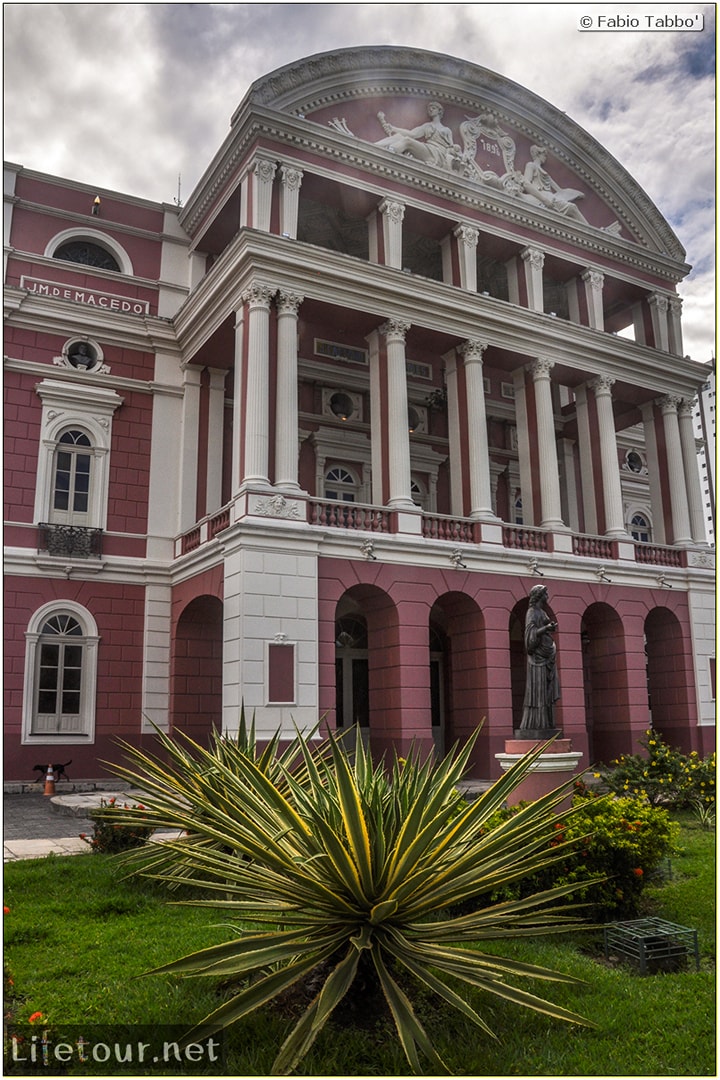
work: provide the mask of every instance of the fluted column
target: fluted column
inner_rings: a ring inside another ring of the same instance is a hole
[[[275,487],[291,490],[300,490],[298,479],[298,376],[297,335],[298,311],[304,297],[293,292],[280,290],[277,300],[278,313],[276,406],[275,427]]]
[[[663,417],[673,535],[672,542],[677,545],[686,545],[692,543],[692,538],[687,495],[685,485],[685,474],[678,416],[678,409],[681,399],[673,395],[669,395],[657,401]]]
[[[464,359],[467,406],[468,438],[468,462],[470,485],[470,516],[482,520],[498,520],[492,508],[485,397],[483,379],[483,354],[488,344],[477,340],[468,340],[458,348]]]
[[[253,228],[268,232],[270,229],[272,202],[273,183],[277,167],[275,162],[264,159],[257,159],[252,166],[252,212],[250,224]]]
[[[608,376],[600,376],[589,383],[595,397],[601,461],[603,501],[605,520],[605,535],[617,537],[627,537],[624,521],[622,497],[611,389],[615,380]]]
[[[297,239],[297,231],[299,207],[299,197],[303,174],[301,170],[291,166],[282,165],[280,171],[281,181],[280,230],[281,234],[293,239]]]
[[[410,325],[399,320],[391,319],[380,327],[380,333],[386,338],[387,362],[387,381],[386,385],[388,425],[387,437],[389,489],[388,507],[414,508],[411,491],[411,476],[405,348],[405,337]]]
[[[685,399],[680,402],[678,409],[678,420],[688,505],[691,536],[696,543],[706,543],[706,534],[695,437],[693,423],[693,414],[695,402],[691,399]]]
[[[378,209],[382,216],[385,265],[398,269],[402,269],[402,225],[405,211],[405,207],[403,203],[384,198],[379,205]]]
[[[550,373],[555,363],[545,358],[538,358],[530,367],[534,384],[540,483],[541,509],[541,528],[565,531],[566,527],[562,521],[558,455],[555,435]]]
[[[602,272],[589,268],[582,273],[581,278],[584,283],[589,326],[596,329],[604,330],[603,291],[604,277]]]
[[[242,296],[248,308],[247,321],[247,387],[244,412],[245,448],[245,461],[243,483],[269,485],[269,315],[271,303],[275,290],[266,284],[254,283]]]
[[[205,513],[210,514],[222,506],[222,471],[225,422],[225,383],[227,375],[227,370],[209,368],[208,443],[206,478],[206,500]]]
[[[477,292],[477,250],[479,235],[479,230],[473,226],[461,223],[452,231],[457,243],[458,260],[460,279],[460,287],[472,292]]]
[[[668,297],[668,319],[669,349],[671,353],[677,356],[683,356],[683,345],[681,315],[682,315],[682,299],[675,295]]]
[[[543,274],[543,270],[545,255],[540,249],[528,247],[519,254],[524,266],[527,295],[527,307],[531,310],[544,311]]]
[[[655,342],[655,348],[667,352],[669,351],[668,325],[667,312],[668,314],[668,297],[661,294],[653,294],[648,299],[648,304],[650,309],[653,331]]]

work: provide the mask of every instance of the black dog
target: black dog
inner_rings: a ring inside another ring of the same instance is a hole
[[[58,782],[63,775],[68,781],[70,779],[65,771],[66,767],[72,764],[72,759],[65,764],[57,763],[52,765],[52,769],[56,780]],[[40,764],[34,766],[34,770],[41,774],[34,782],[39,782],[44,779],[47,774],[47,765],[38,765]]]

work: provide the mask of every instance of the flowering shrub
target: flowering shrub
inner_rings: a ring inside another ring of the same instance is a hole
[[[661,805],[672,808],[699,807],[708,818],[714,813],[715,797],[715,753],[702,760],[695,751],[687,755],[665,743],[658,733],[649,728],[640,743],[647,753],[619,757],[610,766],[601,768],[598,774],[607,790],[620,795],[631,795],[645,800],[652,805]]]
[[[95,853],[112,854],[121,852],[144,845],[154,830],[155,827],[143,824],[143,818],[137,814],[145,809],[141,804],[133,808],[126,803],[120,806],[113,797],[106,801],[102,798],[99,810],[90,812],[89,816],[93,823],[93,836],[89,837],[84,833],[80,833],[80,838],[90,845]],[[117,821],[116,814],[111,820],[107,811],[116,811],[120,809],[127,811],[127,821]]]
[[[567,858],[527,879],[512,893],[504,892],[503,900],[525,895],[529,891],[587,882],[573,891],[573,902],[582,901],[592,905],[594,919],[601,921],[630,918],[638,914],[640,898],[649,873],[675,851],[679,828],[664,809],[652,806],[644,799],[631,796],[617,797],[599,796],[578,781],[573,799],[573,816],[555,824],[555,835],[549,845],[552,849],[567,844]],[[517,813],[520,807],[513,807],[497,814],[498,822]]]

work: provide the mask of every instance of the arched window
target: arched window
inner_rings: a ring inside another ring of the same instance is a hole
[[[630,530],[633,539],[639,542],[646,543],[650,543],[652,533],[651,524],[646,515],[642,513],[635,513],[631,519]]]
[[[513,523],[517,525],[523,525],[523,510],[522,497],[518,496],[514,501],[513,510]]]
[[[26,653],[23,742],[91,742],[94,731],[96,675],[98,636],[95,622],[89,612],[73,602],[47,604],[32,617],[26,636]]]
[[[325,498],[348,502],[355,502],[358,489],[358,479],[343,465],[334,465],[328,469],[325,475]]]
[[[99,229],[88,227],[83,229],[73,228],[67,229],[53,236],[46,246],[44,253],[46,257],[68,262],[95,269],[128,275],[133,275],[132,261],[122,245],[116,240]]]
[[[85,265],[115,272],[120,272],[121,268],[114,256],[104,247],[98,244],[78,237],[60,245],[53,254],[53,258],[74,263]]]
[[[92,471],[92,444],[87,434],[77,428],[63,432],[58,441],[54,460],[51,516],[54,523],[87,525],[88,520],[90,490]]]

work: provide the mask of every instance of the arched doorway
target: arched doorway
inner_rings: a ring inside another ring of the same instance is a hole
[[[463,593],[451,592],[438,597],[431,610],[429,621],[429,653],[432,729],[436,752],[440,755],[447,753],[456,742],[464,743],[488,715],[487,685],[487,657],[484,622],[481,610],[473,599]],[[490,776],[487,723],[476,744],[472,764],[473,775]]]
[[[690,695],[693,682],[692,663],[689,644],[685,642],[682,626],[673,612],[662,606],[650,611],[645,621],[645,629],[650,726],[662,734],[667,742],[687,752],[695,748],[692,744],[691,718],[692,712]]]
[[[589,758],[590,762],[610,762],[621,754],[632,752],[633,740],[630,719],[625,631],[620,617],[613,607],[603,603],[596,603],[587,608],[581,621],[581,638],[585,711]]]
[[[346,731],[357,724],[365,745],[369,745],[369,684],[367,620],[358,610],[349,610],[342,614],[340,606],[335,625],[335,665],[336,689],[335,704],[336,726],[338,730]]]
[[[180,730],[203,746],[207,746],[212,728],[222,729],[223,641],[223,603],[214,596],[203,595],[192,600],[183,610],[178,619],[172,645],[170,714],[172,731]]]

